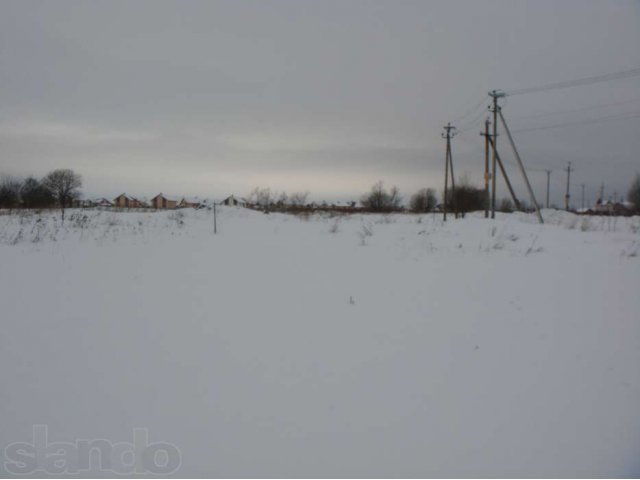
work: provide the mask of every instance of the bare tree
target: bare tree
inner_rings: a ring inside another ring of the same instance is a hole
[[[40,181],[33,177],[27,177],[21,185],[21,192],[20,192],[23,205],[26,208],[44,208],[52,206],[54,204],[54,200],[49,190],[43,186]]]
[[[43,184],[51,194],[55,201],[61,209],[62,215],[62,220],[64,223],[64,214],[65,208],[70,206],[72,201],[79,197],[82,184],[82,179],[80,175],[69,169],[60,169],[50,172],[43,180]]]
[[[306,204],[309,193],[308,191],[304,192],[296,192],[292,193],[289,197],[289,204],[292,206],[302,206]]]
[[[363,207],[369,210],[377,212],[381,212],[397,210],[400,208],[401,198],[398,187],[394,186],[388,191],[384,188],[383,182],[380,181],[374,184],[370,192],[362,197],[361,202]]]
[[[414,212],[418,213],[431,211],[435,207],[437,202],[435,192],[433,189],[427,188],[423,188],[417,192],[411,197],[410,202],[410,209]]]
[[[268,207],[273,202],[273,198],[270,188],[265,188],[255,187],[252,191],[247,198],[249,202],[264,208]]]
[[[631,185],[627,194],[627,200],[633,204],[635,211],[640,213],[640,174],[636,174],[636,175]]]
[[[9,208],[9,209],[18,207],[20,203],[20,196],[21,182],[17,179],[11,176],[3,176],[0,180],[0,208]]]
[[[278,195],[277,196],[276,205],[278,208],[282,208],[288,205],[289,199],[287,193],[283,191]],[[276,197],[276,195],[273,196]]]
[[[452,191],[448,192],[448,205],[454,205],[456,210],[464,216],[467,212],[483,210],[485,205],[486,199],[484,189],[475,186],[468,180],[468,175],[464,174],[456,185],[455,196]]]
[[[282,209],[283,210],[293,206],[294,207],[306,205],[307,198],[310,192],[295,192],[290,195],[283,191],[279,193],[268,188],[255,187],[247,197],[248,201],[256,206],[267,209],[272,208]]]

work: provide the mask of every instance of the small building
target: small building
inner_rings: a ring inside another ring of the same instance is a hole
[[[95,207],[112,207],[113,205],[113,203],[107,199],[105,198],[101,198],[93,201]]]
[[[124,193],[115,198],[113,202],[115,207],[120,208],[130,208],[133,199]]]
[[[197,198],[193,198],[183,197],[178,204],[178,208],[199,208],[202,206],[202,202]]]
[[[113,206],[120,208],[143,208],[147,206],[146,203],[133,197],[127,195],[123,193],[114,199]]]
[[[242,200],[237,199],[233,194],[225,199],[221,202],[223,205],[230,206],[244,206],[246,202]]]
[[[161,193],[151,199],[151,207],[158,209],[176,209],[179,203],[178,199],[164,195]]]
[[[90,208],[95,206],[95,202],[91,200],[87,199],[73,199],[71,202],[71,207],[74,208]]]
[[[592,213],[600,215],[621,216],[628,216],[632,215],[634,210],[633,205],[629,202],[619,202],[605,201],[603,202],[599,199],[595,206],[585,213]]]

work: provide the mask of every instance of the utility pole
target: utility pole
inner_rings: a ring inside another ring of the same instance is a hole
[[[599,204],[603,204],[604,202],[604,193],[605,185],[603,181],[599,189],[598,199],[596,203]]]
[[[213,212],[214,234],[217,234],[217,221],[216,208],[216,204],[214,200],[213,207]]]
[[[530,196],[530,200],[534,207],[539,221],[541,224],[545,223],[541,214],[539,206],[532,188],[527,175],[526,171],[514,141],[509,128],[500,109],[498,113],[502,122],[504,129],[515,156],[516,159]]]
[[[546,170],[547,179],[546,188],[546,209],[550,208],[550,199],[549,201],[550,195],[550,178],[551,170]]]
[[[455,134],[455,127],[449,123],[443,127],[445,131],[441,136],[446,139],[445,166],[445,176],[444,199],[444,222],[447,218],[448,202],[448,184],[449,170],[451,170],[452,204],[455,212],[455,181],[453,169],[451,147],[451,139]],[[456,216],[457,218],[457,211]]]
[[[489,183],[491,176],[489,169],[489,131],[490,121],[488,117],[485,121],[485,134],[484,132],[485,140],[485,172],[484,176],[485,184],[485,218],[488,218],[489,214],[490,193],[490,188]]]
[[[514,203],[515,207],[520,212],[522,209],[521,205],[515,194],[515,192],[512,186],[503,164],[501,160],[500,156],[496,151],[496,159],[498,167],[499,167],[505,181],[507,187]],[[490,147],[494,147],[493,141],[490,135],[486,138],[489,138]]]
[[[585,183],[581,184],[581,208],[584,209],[585,207]]]
[[[498,103],[498,98],[504,97],[505,93],[494,90],[488,94],[493,100],[493,105],[492,109],[493,117],[493,144],[492,167],[492,182],[491,205],[491,218],[495,219],[496,189],[496,173],[497,159],[496,161],[497,153],[497,127]]]
[[[569,212],[570,194],[570,174],[572,170],[571,166],[571,162],[568,162],[568,166],[565,170],[567,173],[566,191],[565,198],[565,210]]]

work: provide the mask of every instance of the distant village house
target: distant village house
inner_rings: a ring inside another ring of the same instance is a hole
[[[167,196],[161,193],[151,199],[151,204],[152,208],[161,209],[177,209],[179,201],[175,198]]]
[[[93,204],[97,207],[112,207],[113,205],[113,203],[107,199],[105,198],[99,198],[101,199],[94,200]]]
[[[144,202],[133,197],[127,195],[123,193],[114,199],[114,206],[118,208],[143,208],[147,206]]]
[[[245,202],[241,200],[235,198],[233,194],[225,199],[221,202],[223,205],[230,206],[243,206]]]
[[[199,208],[203,205],[202,204],[198,199],[193,198],[189,198],[183,197],[178,204],[178,208]]]

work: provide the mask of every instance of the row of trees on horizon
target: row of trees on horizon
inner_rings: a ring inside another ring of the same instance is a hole
[[[0,179],[0,208],[8,209],[19,208],[61,208],[64,216],[64,209],[71,206],[73,201],[81,197],[82,177],[71,169],[55,169],[40,179],[30,176],[23,179],[4,175]],[[277,193],[268,188],[257,187],[247,196],[247,202],[259,208],[270,209],[299,209],[307,206],[309,192]],[[361,209],[373,212],[393,212],[406,210],[399,188],[395,186],[385,188],[384,183],[380,181],[372,186],[370,190],[360,198]],[[451,209],[463,214],[467,212],[484,210],[487,200],[485,190],[470,183],[464,176],[457,184],[454,192],[448,191],[447,203]],[[419,213],[431,212],[437,209],[438,203],[435,190],[431,188],[422,188],[409,197],[408,211]],[[640,213],[640,173],[633,180],[627,195],[628,201],[635,205],[636,211]],[[504,198],[498,202],[498,210],[504,212],[514,212],[514,205],[510,199]],[[356,209],[356,202],[352,202],[350,207]]]
[[[405,205],[404,200],[397,186],[385,187],[383,181],[379,181],[371,187],[370,191],[360,197],[359,209],[355,201],[341,207],[349,209],[357,209],[373,212],[392,212],[409,211],[417,213],[424,213],[436,210],[438,203],[436,191],[431,188],[422,188],[409,197],[408,205]],[[309,192],[299,192],[291,194],[273,192],[268,188],[256,187],[246,198],[248,204],[254,207],[267,210],[298,210],[309,206],[307,202]],[[483,209],[485,204],[485,191],[472,185],[464,178],[460,185],[456,186],[455,193],[451,191],[448,194],[448,204],[453,205],[461,213]],[[513,205],[510,200],[505,199],[500,202],[500,210],[508,212],[513,211]],[[330,209],[332,205],[326,205],[323,201],[323,205]]]
[[[447,203],[451,209],[463,214],[468,212],[485,209],[486,199],[485,190],[472,185],[465,176],[454,190],[450,190],[447,195]],[[360,203],[367,210],[376,212],[399,211],[404,210],[402,199],[398,187],[394,186],[387,190],[381,181],[374,184],[370,191],[361,198]],[[419,190],[410,197],[408,205],[409,211],[417,213],[433,212],[438,206],[438,202],[435,190],[431,188],[424,188]],[[512,202],[504,198],[499,205],[499,211],[512,212],[514,208]]]
[[[423,213],[435,211],[440,207],[435,190],[431,188],[424,188],[419,190],[410,197],[406,207],[397,185],[386,189],[382,180],[372,186],[370,190],[360,198],[360,209],[372,212],[392,212],[409,211],[417,213]],[[485,190],[472,184],[464,175],[458,182],[454,190],[449,190],[447,197],[447,204],[450,210],[463,214],[473,211],[484,210],[488,200]],[[261,188],[257,187],[247,196],[247,201],[253,206],[264,209],[279,210],[297,209],[306,205],[307,192],[288,195],[284,192],[280,194],[274,193],[268,188]],[[634,179],[627,195],[627,200],[635,206],[636,212],[640,213],[640,173]],[[508,213],[515,211],[516,207],[510,198],[503,198],[498,200],[496,207],[497,211]],[[520,207],[525,211],[532,211],[533,207],[524,200],[519,198]],[[352,202],[349,207],[356,209],[356,202]]]
[[[63,209],[71,206],[74,200],[81,197],[82,177],[71,169],[57,169],[50,172],[41,179],[31,176],[21,179],[11,176],[3,176],[0,180],[0,208],[12,209],[17,208],[59,208]]]

